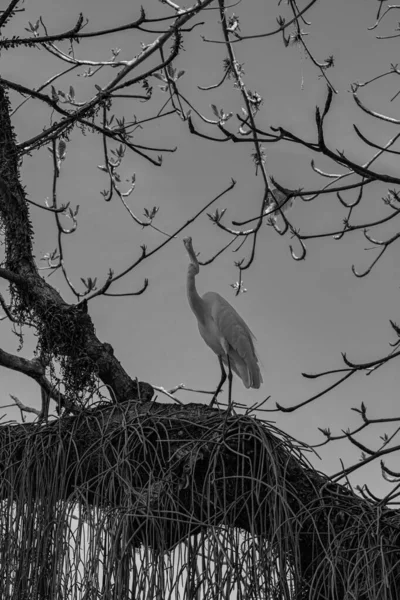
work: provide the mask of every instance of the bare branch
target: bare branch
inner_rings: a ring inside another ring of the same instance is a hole
[[[0,11],[0,28],[4,26],[12,15],[17,11],[15,10],[17,5],[20,1],[21,0],[11,0],[9,5],[4,11]]]

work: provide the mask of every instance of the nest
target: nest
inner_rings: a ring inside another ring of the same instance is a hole
[[[400,567],[398,545],[400,518],[394,511],[386,512],[315,472],[304,458],[301,446],[273,426],[248,417],[235,417],[197,404],[182,407],[145,402],[99,407],[40,426],[33,424],[5,426],[0,430],[1,501],[0,506],[0,598],[55,599],[202,598],[291,599],[395,599],[400,588]]]

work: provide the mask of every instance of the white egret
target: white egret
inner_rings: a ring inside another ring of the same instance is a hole
[[[240,377],[245,387],[258,389],[263,381],[260,370],[253,340],[254,336],[244,321],[236,311],[222,296],[214,292],[208,292],[201,297],[196,290],[195,279],[200,269],[198,261],[192,245],[191,237],[185,237],[183,241],[190,258],[187,276],[187,294],[190,306],[198,321],[198,327],[201,335],[208,346],[217,354],[221,368],[221,379],[210,405],[213,405],[227,377],[224,365],[228,365],[229,389],[229,408],[231,404],[232,371]]]

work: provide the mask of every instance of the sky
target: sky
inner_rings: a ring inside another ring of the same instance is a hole
[[[279,236],[272,227],[264,226],[259,237],[255,263],[244,275],[245,294],[235,297],[231,284],[238,280],[234,261],[246,256],[246,246],[236,255],[229,251],[200,271],[197,282],[199,292],[216,291],[230,301],[255,333],[265,381],[259,390],[245,390],[240,381],[234,379],[234,399],[247,405],[270,398],[265,406],[274,410],[276,402],[287,407],[302,402],[335,381],[331,379],[306,380],[300,373],[342,368],[341,352],[356,362],[374,360],[387,352],[394,337],[388,319],[399,321],[399,263],[394,246],[366,279],[353,277],[351,264],[362,270],[376,255],[359,231],[337,242],[331,238],[309,241],[306,261],[294,262],[289,251],[290,236]],[[88,306],[100,341],[111,343],[119,360],[131,376],[168,389],[182,383],[193,389],[214,389],[220,378],[218,360],[201,338],[186,299],[187,256],[182,243],[183,235],[190,235],[202,261],[209,258],[230,239],[203,214],[192,226],[112,288],[113,293],[136,291],[148,277],[149,289],[140,297],[96,298]],[[236,187],[214,205],[226,209],[224,223],[257,216],[263,193],[262,179],[255,176],[251,145],[216,144],[190,135],[186,124],[175,117],[155,122],[137,134],[138,143],[179,149],[173,154],[165,153],[162,168],[155,167],[137,155],[128,154],[120,170],[122,181],[136,174],[136,187],[128,202],[132,210],[141,217],[145,208],[160,207],[155,225],[170,234],[236,179]],[[322,61],[333,54],[336,66],[327,73],[337,91],[325,131],[331,148],[345,149],[347,156],[363,163],[374,151],[359,142],[351,127],[354,122],[376,143],[384,144],[397,130],[363,115],[355,106],[350,91],[351,82],[368,80],[388,70],[396,58],[397,40],[378,40],[375,35],[392,33],[393,15],[384,20],[381,29],[368,31],[375,20],[377,2],[370,0],[320,0],[307,17],[311,24],[303,24],[307,43],[316,59]],[[140,255],[140,243],[152,249],[165,238],[162,234],[136,225],[116,198],[106,204],[100,193],[108,184],[98,165],[104,164],[99,136],[74,132],[68,144],[58,189],[59,201],[80,207],[77,232],[63,240],[68,269],[75,285],[89,276],[103,283],[110,268],[119,273]],[[259,127],[281,126],[310,140],[315,140],[314,110],[326,100],[326,84],[299,46],[285,48],[280,38],[271,37],[235,44],[236,59],[244,65],[246,85],[265,99],[258,120]],[[398,416],[399,371],[393,362],[367,377],[363,373],[291,415],[277,412],[258,414],[309,445],[324,441],[318,429],[328,427],[336,434],[361,423],[353,408],[365,402],[370,418]],[[241,100],[229,81],[222,89],[205,92],[196,87],[214,85],[221,77],[224,45],[205,43],[201,36],[219,40],[218,15],[211,11],[200,19],[206,23],[184,36],[184,49],[174,66],[186,71],[181,80],[182,90],[206,117],[212,119],[211,103],[232,113],[240,112]],[[135,0],[68,0],[31,0],[2,35],[25,35],[24,26],[42,16],[50,33],[71,29],[81,11],[89,18],[88,30],[121,25],[138,17],[141,4]],[[339,167],[294,145],[268,145],[266,168],[284,187],[309,189],[324,183],[310,168],[311,157],[320,169],[341,172]],[[37,86],[62,69],[55,59],[42,52],[18,48],[1,54],[1,76],[28,86]],[[296,200],[287,217],[305,234],[340,229],[345,214],[334,195],[327,195],[309,204]],[[140,52],[141,42],[150,43],[156,36],[132,31],[82,43],[76,48],[80,59],[110,60],[111,48],[121,47],[121,58],[128,59]],[[243,35],[272,30],[279,14],[288,15],[286,5],[260,0],[243,0],[232,9],[239,16]],[[44,149],[24,159],[20,174],[29,198],[41,204],[51,195],[51,155]],[[24,403],[40,408],[40,389],[19,374],[2,370],[2,413],[5,419],[19,419],[19,411],[8,406],[10,392]],[[19,140],[29,139],[54,117],[39,102],[31,100],[12,117]],[[312,459],[317,468],[329,475],[354,462],[361,453],[348,443],[340,442],[321,449],[321,460]],[[32,208],[36,259],[55,249],[56,233],[51,214]],[[384,79],[368,88],[363,97],[368,106],[396,118],[398,100],[388,102],[397,90],[395,80]],[[385,214],[381,198],[388,192],[384,185],[372,184],[353,222],[361,223]],[[166,98],[153,77],[154,99],[148,106],[131,99],[114,103],[117,116],[150,115]],[[116,72],[103,70],[95,80],[71,74],[56,89],[74,86],[77,98],[86,99],[93,95],[94,84],[104,85]],[[378,466],[366,467],[352,478],[353,483],[367,483],[374,492],[382,495],[390,489],[380,476]],[[16,352],[19,341],[2,321],[2,349]],[[171,13],[156,0],[148,0],[145,7],[149,18]],[[376,448],[386,427],[368,431],[359,439]],[[396,176],[398,170],[396,160],[384,158],[375,167]],[[177,395],[183,403],[209,401],[209,397],[182,391]],[[68,301],[75,301],[57,274],[49,279]],[[21,354],[31,358],[35,341],[28,336]],[[376,237],[396,231],[391,225],[376,231]],[[206,133],[211,133],[195,117],[194,123]],[[0,281],[0,292],[6,293],[6,284]],[[158,401],[169,401],[160,393]],[[9,3],[0,0],[0,9]]]

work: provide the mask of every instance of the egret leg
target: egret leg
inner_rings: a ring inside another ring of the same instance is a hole
[[[215,392],[210,404],[210,406],[213,406],[217,399],[217,397],[221,390],[223,385],[226,380],[227,377],[225,369],[222,360],[222,359],[219,355],[219,361],[221,369],[221,379]]]
[[[233,376],[229,355],[227,355],[228,369],[228,380],[229,384],[228,401],[228,412],[230,413],[232,406],[232,384]]]

